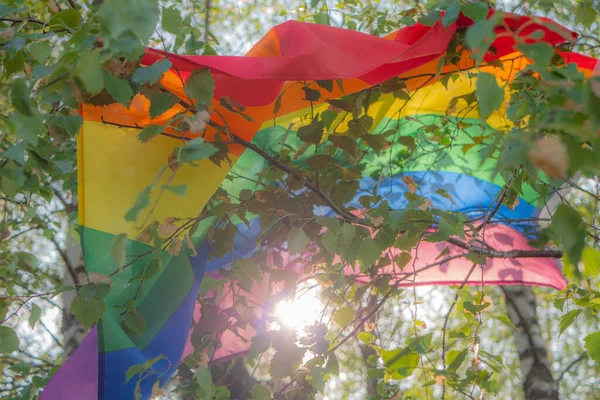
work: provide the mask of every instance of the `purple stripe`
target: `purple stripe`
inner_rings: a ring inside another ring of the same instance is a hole
[[[97,400],[98,396],[98,336],[97,329],[95,326],[81,344],[62,367],[55,374],[51,379],[38,400]]]

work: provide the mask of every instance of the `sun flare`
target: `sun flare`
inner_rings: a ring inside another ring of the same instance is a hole
[[[317,295],[318,294],[317,290],[310,289],[298,295],[295,300],[288,300],[278,303],[275,308],[275,314],[280,323],[284,326],[291,328],[301,329],[310,325],[319,319],[323,306]]]

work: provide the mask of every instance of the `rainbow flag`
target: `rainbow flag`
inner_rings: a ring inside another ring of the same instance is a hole
[[[305,118],[311,105],[301,83],[305,82],[320,95],[312,102],[313,112],[324,116],[331,107],[347,107],[340,99],[383,83],[393,86],[369,107],[362,127],[351,126],[352,111],[323,123],[324,141],[342,143],[342,132],[364,129],[365,138],[382,144],[378,154],[368,154],[360,160],[363,172],[360,187],[383,197],[391,209],[404,209],[409,204],[405,194],[414,183],[427,197],[433,206],[462,213],[476,219],[488,210],[506,182],[495,173],[496,159],[481,157],[476,147],[493,131],[511,128],[502,111],[491,115],[482,130],[477,108],[465,100],[473,93],[478,74],[486,73],[504,85],[530,63],[515,47],[514,35],[528,36],[541,31],[537,39],[553,46],[571,39],[574,34],[548,20],[505,14],[485,67],[477,67],[466,53],[457,65],[439,64],[456,31],[473,23],[464,17],[447,27],[440,22],[431,27],[417,24],[381,38],[333,27],[290,21],[274,28],[244,57],[210,56],[179,56],[148,48],[141,64],[150,67],[169,60],[171,67],[160,77],[161,86],[185,101],[184,83],[196,69],[209,68],[215,80],[212,123],[228,126],[232,133],[269,154],[278,155],[282,144],[296,151],[302,144],[297,134],[310,122]],[[51,380],[40,399],[134,399],[136,391],[143,400],[150,397],[154,385],[163,386],[192,348],[189,337],[195,320],[203,316],[196,302],[203,277],[221,278],[219,270],[230,267],[232,254],[209,260],[211,250],[206,237],[208,221],[196,231],[193,250],[184,245],[176,256],[165,251],[149,279],[138,279],[150,269],[143,257],[154,249],[139,239],[139,225],[124,218],[137,200],[152,203],[151,221],[175,218],[183,222],[200,215],[207,202],[220,187],[231,195],[254,188],[242,179],[228,180],[228,176],[254,176],[267,165],[263,157],[236,144],[227,147],[233,166],[223,161],[219,167],[207,159],[182,167],[171,181],[163,169],[174,150],[182,145],[181,139],[163,133],[144,143],[138,140],[139,129],[151,125],[161,126],[183,109],[178,105],[154,119],[149,116],[149,100],[138,94],[129,107],[82,105],[84,121],[78,144],[80,234],[87,272],[111,276],[112,287],[105,299],[108,309],[83,343]],[[403,269],[391,264],[379,272],[393,276],[398,285],[431,284],[441,285],[474,284],[525,284],[563,288],[566,284],[554,258],[489,258],[484,268],[473,269],[460,247],[423,241],[417,261]],[[552,200],[526,188],[513,208],[500,207],[496,218],[485,227],[486,242],[498,251],[532,250],[527,241],[531,226],[520,222],[551,212]],[[260,219],[249,216],[249,224],[237,224],[233,250],[236,258],[249,257],[257,250],[257,240],[263,230]],[[223,333],[213,361],[224,360],[246,352],[257,327]],[[283,288],[262,284],[246,290],[256,304],[257,320],[265,321],[273,296]],[[291,254],[284,248],[277,249],[277,269],[291,269],[306,278],[304,267],[314,255],[310,248],[300,254]],[[443,141],[419,142],[417,134],[433,124],[454,130],[455,147]],[[147,327],[139,336],[122,323],[125,302],[135,297],[133,314],[140,313]],[[597,67],[597,60],[567,52],[561,56],[590,76]],[[115,237],[125,240],[128,268],[121,268],[110,255]],[[185,198],[168,190],[160,197],[148,187],[188,185]],[[362,208],[358,198],[346,198],[332,189],[331,195],[359,214]],[[350,265],[345,273],[360,284],[373,278]],[[247,119],[222,102],[223,97],[244,106]],[[315,153],[309,149],[294,160],[300,167]],[[150,368],[132,376],[126,376],[130,367],[144,364]],[[333,160],[343,166],[351,161],[343,151]],[[452,260],[435,265],[440,252],[447,251]],[[375,183],[371,174],[383,170],[388,179]],[[412,156],[402,164],[389,164],[410,150]],[[219,134],[209,126],[205,138],[209,140]],[[325,206],[322,216],[336,216]],[[399,250],[390,249],[388,255],[392,260]],[[221,303],[224,309],[232,305],[226,299]],[[417,249],[407,250],[415,259]],[[452,72],[452,80],[442,78]]]

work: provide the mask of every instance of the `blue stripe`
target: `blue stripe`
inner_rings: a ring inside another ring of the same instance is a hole
[[[439,171],[426,171],[422,172],[407,172],[382,180],[378,187],[377,193],[388,201],[390,208],[394,210],[406,208],[408,201],[404,194],[409,190],[401,177],[409,176],[419,187],[417,194],[430,199],[434,207],[446,210],[450,210],[467,214],[471,218],[476,218],[484,215],[492,203],[499,195],[503,187],[468,175],[453,172]],[[242,223],[237,226],[238,232],[234,240],[234,253],[237,258],[249,258],[257,249],[256,239],[262,232],[258,218],[254,218],[248,227]],[[513,219],[529,219],[539,215],[540,210],[520,198],[513,211],[503,204],[495,215],[494,220]],[[362,195],[371,193],[376,181],[371,178],[363,177],[360,182],[361,190],[356,198],[345,206],[363,209],[358,200]],[[209,261],[207,265],[207,271],[216,271],[222,268],[229,268],[231,261],[231,252],[223,257]],[[506,224],[525,234],[527,230],[533,224],[522,222],[515,222]],[[330,216],[336,215],[328,208],[323,206],[316,210],[316,214]],[[451,200],[435,192],[443,188],[453,199]]]
[[[200,284],[203,278],[209,249],[205,243],[199,250],[198,255],[190,258],[194,274],[194,282],[188,294],[149,345],[142,350],[132,348],[99,354],[100,375],[99,382],[99,399],[106,400],[130,400],[135,398],[135,390],[139,375],[126,383],[126,371],[132,366],[144,363],[148,360],[162,355],[164,359],[158,361],[144,374],[140,384],[141,400],[150,398],[154,383],[159,380],[161,386],[167,382],[175,371],[183,354],[192,323],[194,310],[198,295]]]
[[[392,210],[405,209],[408,203],[404,194],[408,189],[402,178],[404,176],[410,177],[419,187],[417,194],[430,199],[434,207],[446,210],[450,210],[467,214],[471,217],[481,217],[499,195],[502,188],[495,184],[467,175],[454,172],[438,171],[425,171],[423,172],[407,172],[382,180],[378,188],[378,194],[388,201]],[[517,206],[512,210],[502,204],[495,217],[497,219],[522,219],[531,218],[540,214],[538,209],[521,198]],[[371,192],[376,182],[370,178],[363,178],[360,185],[361,189]],[[435,192],[441,188],[451,195],[452,201]],[[356,198],[350,205],[357,208],[362,208]]]

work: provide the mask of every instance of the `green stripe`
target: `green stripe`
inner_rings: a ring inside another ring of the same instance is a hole
[[[138,307],[138,311],[142,314],[149,328],[138,337],[133,337],[134,342],[138,348],[142,349],[146,347],[175,311],[189,293],[194,281],[194,275],[189,260],[189,256],[186,250],[182,249],[177,257],[173,257],[162,273],[160,279],[148,293],[143,302]]]
[[[85,261],[86,271],[99,273],[105,275],[109,275],[118,270],[119,266],[111,257],[111,250],[113,241],[115,235],[93,229],[84,226],[81,230],[81,242]],[[129,284],[129,280],[141,271],[151,259],[151,254],[141,258],[131,265],[122,269],[122,271],[111,277],[113,283],[110,293],[105,300],[109,306],[117,306],[122,304],[133,296],[138,288],[133,285]],[[147,244],[141,243],[127,238],[125,248],[126,256],[126,264],[132,261],[140,255],[152,250],[153,248]],[[158,279],[158,274],[144,284],[144,290],[147,292],[155,283]],[[163,259],[165,266],[169,261],[171,256],[164,252]]]
[[[108,308],[102,319],[101,331],[104,342],[103,352],[112,351],[133,347],[143,348],[148,345],[188,294],[193,284],[194,276],[186,249],[183,248],[178,256],[172,257],[166,252],[162,253],[165,267],[153,277],[145,282],[138,295],[136,302],[137,311],[142,315],[148,328],[139,336],[129,336],[119,327],[123,310],[120,306],[134,297],[138,289],[138,284],[129,284],[129,280],[150,262],[152,256],[148,255],[111,277],[113,284],[109,294],[105,299]],[[119,268],[110,256],[110,251],[115,235],[88,228],[82,228],[82,243],[87,271],[109,275]],[[127,260],[131,260],[153,249],[151,246],[131,240],[127,240],[126,245]]]
[[[396,142],[378,155],[371,151],[360,161],[364,176],[388,176],[409,172],[436,171],[462,173],[503,187],[505,180],[496,172],[497,152],[491,157],[482,160],[481,152],[487,144],[478,144],[463,154],[463,145],[475,144],[473,137],[487,136],[494,131],[488,127],[482,128],[480,120],[471,119],[460,119],[463,129],[456,129],[454,124],[448,125],[452,139],[451,144],[445,146],[428,139],[433,135],[425,133],[427,126],[439,125],[448,117],[428,114],[394,119],[383,117],[376,128],[372,130],[375,135],[390,130],[397,130],[396,140],[401,136],[412,136],[417,143],[417,149],[407,157],[406,147]],[[292,162],[300,169],[306,165],[306,160],[315,154],[315,146],[311,146],[302,156],[295,160],[284,153],[288,151],[292,155],[303,143],[297,136],[295,131],[286,132],[286,128],[279,125],[263,129],[255,135],[253,143],[270,153],[285,162]],[[255,184],[244,179],[236,179],[237,174],[256,180],[259,171],[268,165],[262,157],[249,150],[244,152],[232,169],[228,178],[222,186],[229,193],[236,195],[243,189],[254,190]],[[539,207],[544,204],[541,195],[525,183],[521,200]],[[350,166],[352,162],[345,152],[339,151],[334,159],[338,164]],[[326,153],[325,145],[321,145],[321,154]],[[457,118],[451,117],[450,119],[457,123]],[[386,111],[380,109],[380,114]],[[368,149],[363,146],[361,150]]]
[[[461,124],[467,126],[459,129],[453,124],[448,125],[449,135],[451,142],[445,146],[435,141],[426,139],[432,135],[425,135],[426,126],[441,125],[441,120],[447,118],[436,115],[422,115],[414,120],[402,119],[398,121],[386,119],[381,122],[374,133],[379,133],[384,129],[397,129],[397,135],[412,136],[417,143],[417,148],[402,164],[393,166],[390,171],[389,165],[390,155],[392,160],[401,160],[405,146],[394,145],[378,156],[371,152],[364,158],[362,163],[365,167],[365,175],[378,172],[386,176],[409,172],[438,171],[460,173],[500,186],[504,185],[505,181],[497,171],[497,153],[483,159],[482,154],[492,140],[477,145],[472,138],[490,135],[494,130],[488,127],[483,129],[479,120],[467,119],[461,120]],[[540,195],[530,185],[524,185],[521,199],[535,206],[540,205]],[[476,144],[471,148],[463,153],[463,145]],[[456,122],[457,118],[450,118]]]

